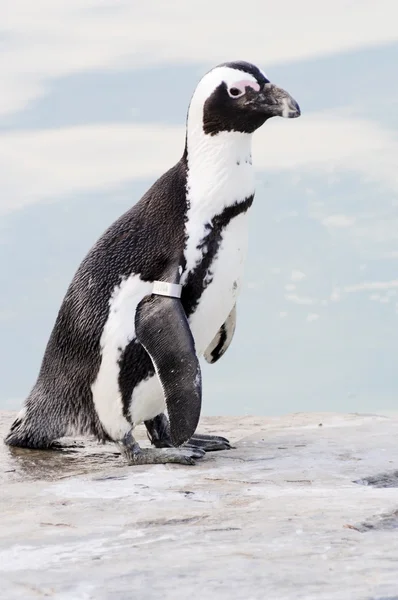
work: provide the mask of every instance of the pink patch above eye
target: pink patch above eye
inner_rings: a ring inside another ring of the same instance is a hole
[[[247,86],[248,87],[249,87],[255,90],[255,91],[259,91],[260,89],[260,85],[256,82],[252,80],[241,80],[241,81],[234,83],[231,87],[239,89],[241,92],[245,92]]]

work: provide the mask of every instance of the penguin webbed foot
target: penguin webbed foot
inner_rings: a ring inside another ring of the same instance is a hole
[[[214,451],[218,451],[230,449],[234,448],[226,438],[221,436],[202,434],[194,434],[187,443],[188,446],[202,448],[205,452]]]
[[[170,425],[166,415],[162,413],[153,419],[145,422],[149,439],[156,448],[172,448],[173,446],[170,433]],[[230,443],[229,440],[224,437],[206,434],[195,434],[181,447],[186,448],[200,448],[206,452],[215,451],[219,451],[234,448]]]
[[[164,464],[172,463],[186,465],[195,465],[197,459],[201,458],[206,454],[203,449],[196,447],[185,447],[175,448],[173,447],[142,449],[136,441],[130,432],[124,436],[123,440],[117,443],[122,453],[126,459],[129,465]]]

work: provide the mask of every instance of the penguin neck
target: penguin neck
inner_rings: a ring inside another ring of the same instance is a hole
[[[204,134],[202,123],[193,125],[188,118],[188,123],[186,139],[186,149],[184,155],[187,166],[187,198],[191,215],[196,214],[199,218],[208,219],[215,215],[219,214],[227,207],[244,201],[254,194],[254,173],[251,156],[252,134],[230,131],[222,131],[214,135]]]

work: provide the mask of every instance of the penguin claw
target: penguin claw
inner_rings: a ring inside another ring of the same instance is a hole
[[[226,450],[234,448],[227,439],[221,436],[208,435],[200,434],[196,434],[186,443],[190,446],[194,446],[198,448],[202,448],[205,452]]]
[[[189,449],[192,453],[193,456],[198,459],[202,458],[205,456],[206,452],[202,447],[194,445],[192,445],[188,442],[181,447],[184,449]]]
[[[176,463],[188,465],[195,465],[197,459],[202,459],[206,452],[198,448],[188,447],[184,446],[174,450],[183,450],[183,452],[179,453],[179,459],[177,456],[176,460],[170,461]]]

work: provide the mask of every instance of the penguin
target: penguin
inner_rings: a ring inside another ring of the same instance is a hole
[[[255,192],[251,148],[252,134],[273,116],[292,118],[301,116],[298,104],[286,91],[272,84],[264,72],[246,61],[233,61],[216,66],[201,79],[191,98],[187,116],[185,146],[181,159],[155,182],[142,198],[106,230],[81,263],[66,293],[47,344],[37,380],[5,439],[7,445],[39,449],[52,448],[61,437],[75,435],[94,436],[101,442],[114,441],[130,465],[175,463],[192,465],[208,451],[231,448],[226,437],[195,434],[200,417],[202,397],[200,357],[213,364],[223,356],[233,338],[236,322],[236,303],[241,287],[248,237],[248,218]],[[145,424],[152,447],[142,449],[133,437],[134,427]]]

